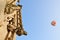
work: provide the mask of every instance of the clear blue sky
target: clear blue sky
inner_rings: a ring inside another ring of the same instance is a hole
[[[17,36],[16,39],[17,40],[60,40],[60,0],[21,0],[20,3],[22,6],[23,4],[22,13],[22,17],[24,29],[28,32],[28,35],[26,36],[19,36],[21,37]],[[56,20],[57,24],[54,28],[51,24],[51,22],[52,20]]]

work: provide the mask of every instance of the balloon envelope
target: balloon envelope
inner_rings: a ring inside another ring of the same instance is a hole
[[[54,19],[51,23],[52,26],[56,26],[56,21]]]

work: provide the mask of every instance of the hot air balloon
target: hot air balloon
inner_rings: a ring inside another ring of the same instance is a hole
[[[56,21],[54,19],[51,23],[52,26],[56,26]]]

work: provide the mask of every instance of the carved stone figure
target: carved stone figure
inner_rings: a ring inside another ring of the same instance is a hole
[[[21,13],[22,5],[18,4],[17,6],[16,3],[17,2],[19,2],[19,0],[0,0],[1,4],[0,2],[0,40],[15,40],[16,36],[16,34],[19,36],[23,35],[27,35],[27,33],[28,32],[24,31],[22,23],[22,18]]]

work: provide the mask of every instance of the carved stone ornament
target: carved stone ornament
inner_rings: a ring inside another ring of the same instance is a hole
[[[27,35],[27,33],[24,29],[22,23],[22,15],[21,17],[22,14],[21,13],[22,5],[18,4],[17,6],[16,3],[17,1],[19,4],[19,0],[0,0],[0,40],[16,40],[16,34],[19,36],[23,35]]]

